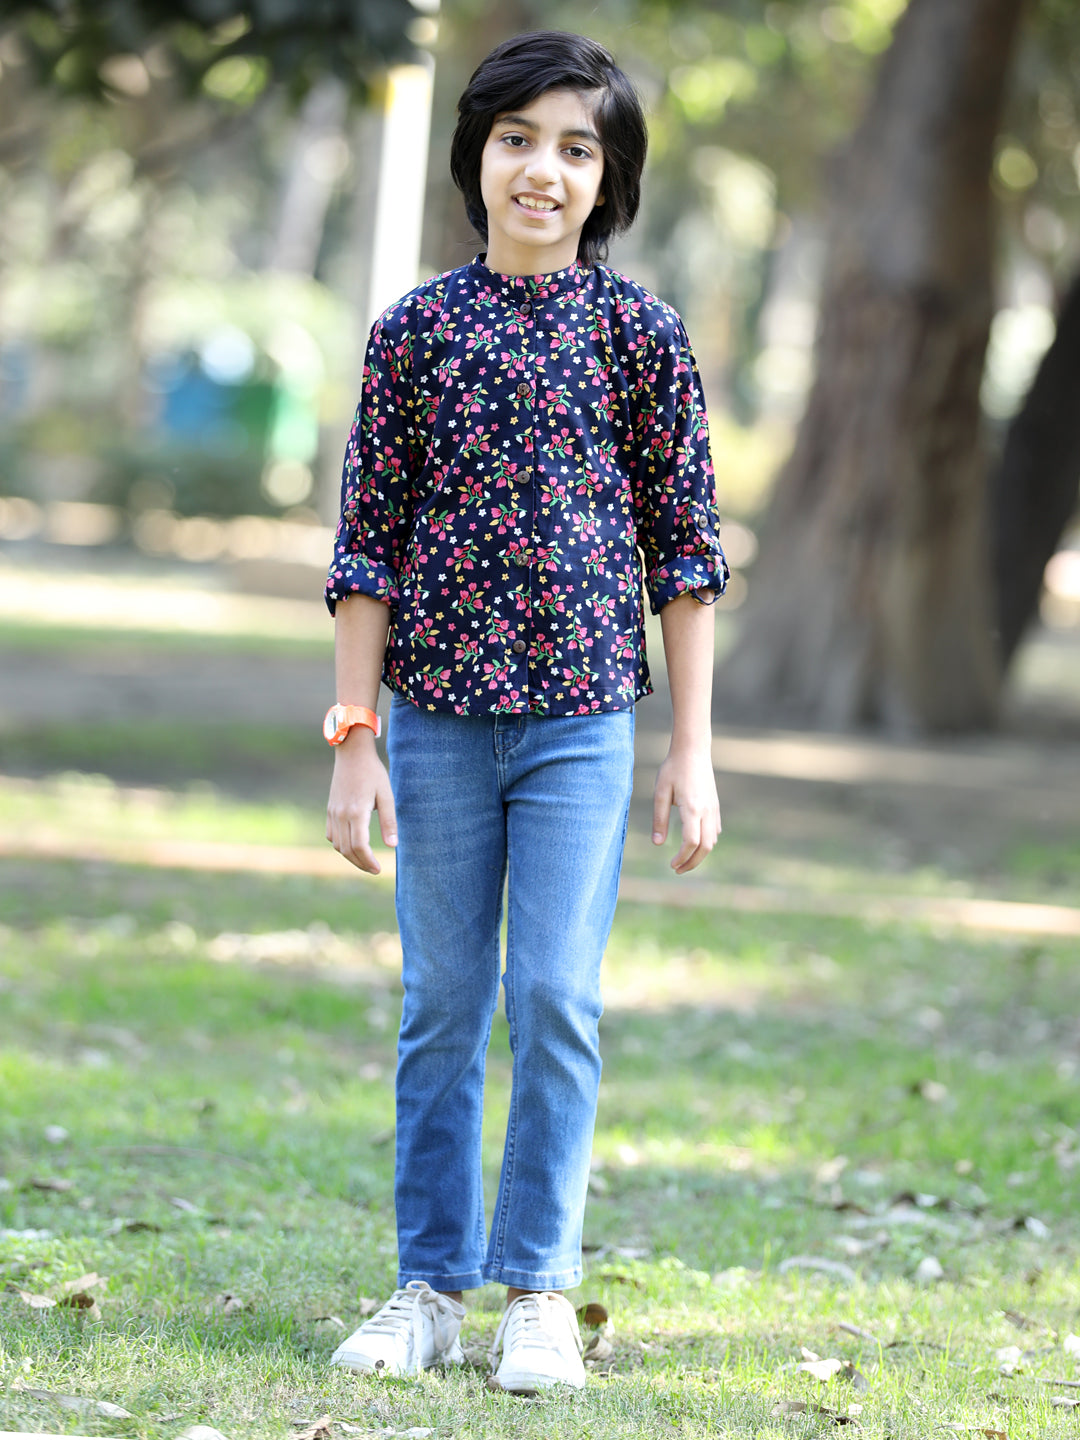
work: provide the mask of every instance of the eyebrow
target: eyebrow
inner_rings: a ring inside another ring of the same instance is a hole
[[[538,127],[524,115],[514,114],[499,114],[495,120],[494,124],[510,124],[535,131]],[[599,146],[603,145],[597,132],[587,129],[569,129],[562,132],[561,138],[566,139],[575,138],[589,141]]]

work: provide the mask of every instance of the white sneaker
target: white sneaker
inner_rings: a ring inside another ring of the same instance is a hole
[[[555,1292],[523,1294],[504,1311],[492,1347],[492,1366],[501,1342],[503,1354],[494,1379],[503,1390],[532,1395],[539,1389],[561,1384],[583,1389],[586,1379],[582,1357],[582,1344],[575,1309],[564,1296]]]
[[[460,1302],[433,1290],[425,1281],[409,1281],[405,1288],[397,1290],[386,1304],[338,1347],[331,1359],[331,1364],[380,1375],[410,1375],[437,1364],[461,1364],[465,1358],[457,1337],[466,1308]]]

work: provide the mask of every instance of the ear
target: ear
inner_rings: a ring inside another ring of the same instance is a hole
[[[595,202],[595,206],[600,206],[604,204],[606,199],[605,195],[601,192],[597,197]]]

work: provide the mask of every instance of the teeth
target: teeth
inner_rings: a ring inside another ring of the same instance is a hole
[[[517,196],[518,203],[527,208],[539,211],[550,211],[558,207],[555,201],[549,200],[541,200],[526,196]]]

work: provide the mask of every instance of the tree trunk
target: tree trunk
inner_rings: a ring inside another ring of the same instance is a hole
[[[806,726],[876,725],[896,731],[963,730],[987,725],[995,715],[999,669],[992,635],[984,509],[986,468],[979,444],[979,390],[991,314],[991,160],[1022,0],[910,0],[879,73],[867,113],[837,164],[830,251],[822,298],[815,379],[792,457],[780,476],[738,644],[721,672],[720,704],[725,715]]]
[[[1010,426],[999,466],[991,477],[990,494],[993,569],[1002,666],[1008,666],[1027,627],[1037,614],[1043,573],[1077,505],[1080,476],[1080,298],[1080,272],[1073,279],[1061,307],[1055,337],[1042,360],[1022,408]]]

